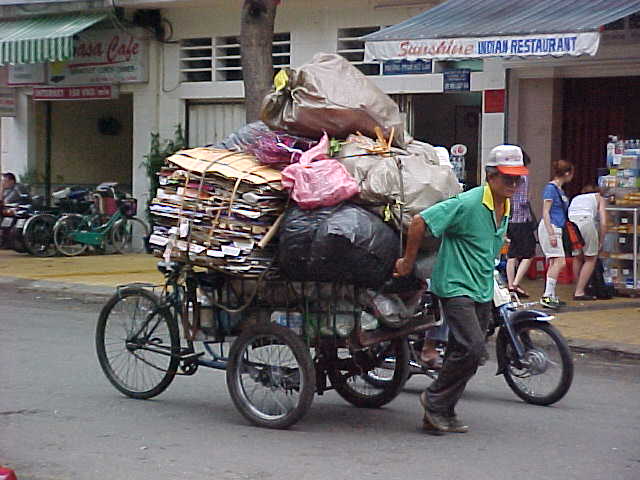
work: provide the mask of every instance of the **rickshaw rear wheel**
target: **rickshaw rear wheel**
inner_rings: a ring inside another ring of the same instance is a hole
[[[327,370],[328,376],[333,387],[340,396],[353,405],[364,408],[378,408],[392,401],[401,391],[409,375],[409,348],[405,338],[398,338],[393,340],[374,345],[362,351],[352,352],[346,349],[338,351],[338,359],[345,359],[352,358],[355,366],[362,365],[362,371],[344,370],[338,367],[334,367]],[[370,381],[373,376],[377,381]],[[363,361],[359,360],[359,355]]]
[[[303,340],[288,328],[274,324],[260,324],[245,328],[231,346],[226,374],[227,385],[231,397],[237,409],[248,420],[258,426],[277,429],[284,429],[294,424],[304,416],[312,404],[316,383],[314,366],[308,347]]]

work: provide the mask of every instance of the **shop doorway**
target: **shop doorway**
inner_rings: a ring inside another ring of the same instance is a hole
[[[35,102],[35,126],[38,149],[37,174],[43,181],[42,195],[67,186],[80,186],[91,188],[103,182],[117,182],[121,191],[131,192],[133,173],[133,95],[124,93],[117,99],[108,100]]]
[[[562,156],[576,165],[576,173],[572,182],[567,185],[567,192],[571,195],[577,194],[584,185],[596,183],[598,175],[598,168],[606,168],[606,146],[608,135],[615,135],[627,139],[640,139],[640,94],[640,77],[602,78],[566,79],[563,83],[563,105]]]
[[[418,140],[427,142],[435,146],[443,146],[449,149],[456,144],[464,144],[467,148],[467,153],[465,157],[465,177],[464,181],[467,186],[474,186],[480,184],[481,174],[478,161],[480,148],[479,141],[482,97],[480,93],[470,92],[468,93],[424,94],[413,95],[412,103],[413,121],[413,136]]]

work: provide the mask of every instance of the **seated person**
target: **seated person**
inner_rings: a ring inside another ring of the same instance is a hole
[[[2,192],[2,205],[17,203],[21,200],[21,194],[28,194],[27,189],[22,185],[16,182],[15,174],[7,172],[2,175],[2,179],[0,185],[0,189]]]

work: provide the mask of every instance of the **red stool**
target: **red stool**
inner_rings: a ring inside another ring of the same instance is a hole
[[[557,282],[561,284],[571,284],[574,282],[574,278],[572,264],[573,259],[570,257],[565,257],[565,266],[560,272],[558,276]]]
[[[546,277],[547,265],[544,257],[534,257],[531,263],[527,272],[527,276],[530,280],[534,280],[538,278],[542,278]]]
[[[0,466],[0,480],[17,480],[17,478],[14,471],[13,470],[6,467],[4,467]]]

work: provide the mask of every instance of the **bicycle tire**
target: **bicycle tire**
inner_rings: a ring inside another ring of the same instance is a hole
[[[23,237],[26,250],[32,255],[38,257],[50,257],[56,255],[57,251],[53,237],[53,229],[58,217],[47,213],[42,213],[33,216],[28,219],[23,228]]]
[[[116,251],[122,254],[135,253],[141,253],[146,251],[146,240],[149,234],[149,228],[143,221],[135,217],[131,218],[125,218],[117,221],[112,228],[111,233],[111,242]]]
[[[151,398],[163,392],[170,384],[176,375],[179,364],[178,354],[180,350],[179,330],[175,318],[160,308],[161,300],[155,295],[141,287],[130,287],[123,289],[108,300],[100,313],[95,333],[96,349],[99,363],[107,378],[116,389],[131,398],[142,399]],[[145,323],[153,327],[151,330],[144,329],[140,330]],[[137,329],[143,336],[133,336]],[[159,349],[164,353],[156,353]]]
[[[524,344],[527,365],[518,366],[514,349],[506,334],[499,334],[496,345],[496,350],[500,364],[505,366],[503,374],[506,382],[513,392],[527,403],[544,406],[553,404],[565,396],[572,384],[574,369],[570,350],[564,338],[557,329],[550,324],[537,321],[524,321],[516,325],[516,334]],[[548,391],[542,389],[542,380],[551,377],[555,372],[557,379]]]
[[[240,334],[231,346],[226,374],[227,385],[231,397],[238,411],[248,420],[258,426],[276,429],[288,428],[302,418],[311,406],[315,391],[315,372],[312,359],[306,344],[288,328],[273,324],[263,324],[248,327]],[[275,365],[265,357],[273,353],[277,354],[273,360],[285,365]]]
[[[71,237],[70,233],[80,229],[84,226],[86,226],[86,219],[82,215],[76,214],[69,214],[58,219],[54,226],[53,233],[54,243],[58,252],[66,256],[76,256],[81,254],[87,249],[88,245],[74,241]]]
[[[372,377],[369,372],[357,373],[347,371],[345,374],[338,367],[328,368],[327,373],[333,387],[342,398],[357,407],[364,408],[378,408],[392,401],[402,390],[409,376],[409,348],[406,338],[398,338],[387,342],[383,342],[355,354],[363,354],[373,355],[374,362],[378,364],[378,369],[387,369],[384,365],[389,356],[394,359],[391,377],[387,381]],[[354,352],[348,352],[347,355],[352,356]]]

